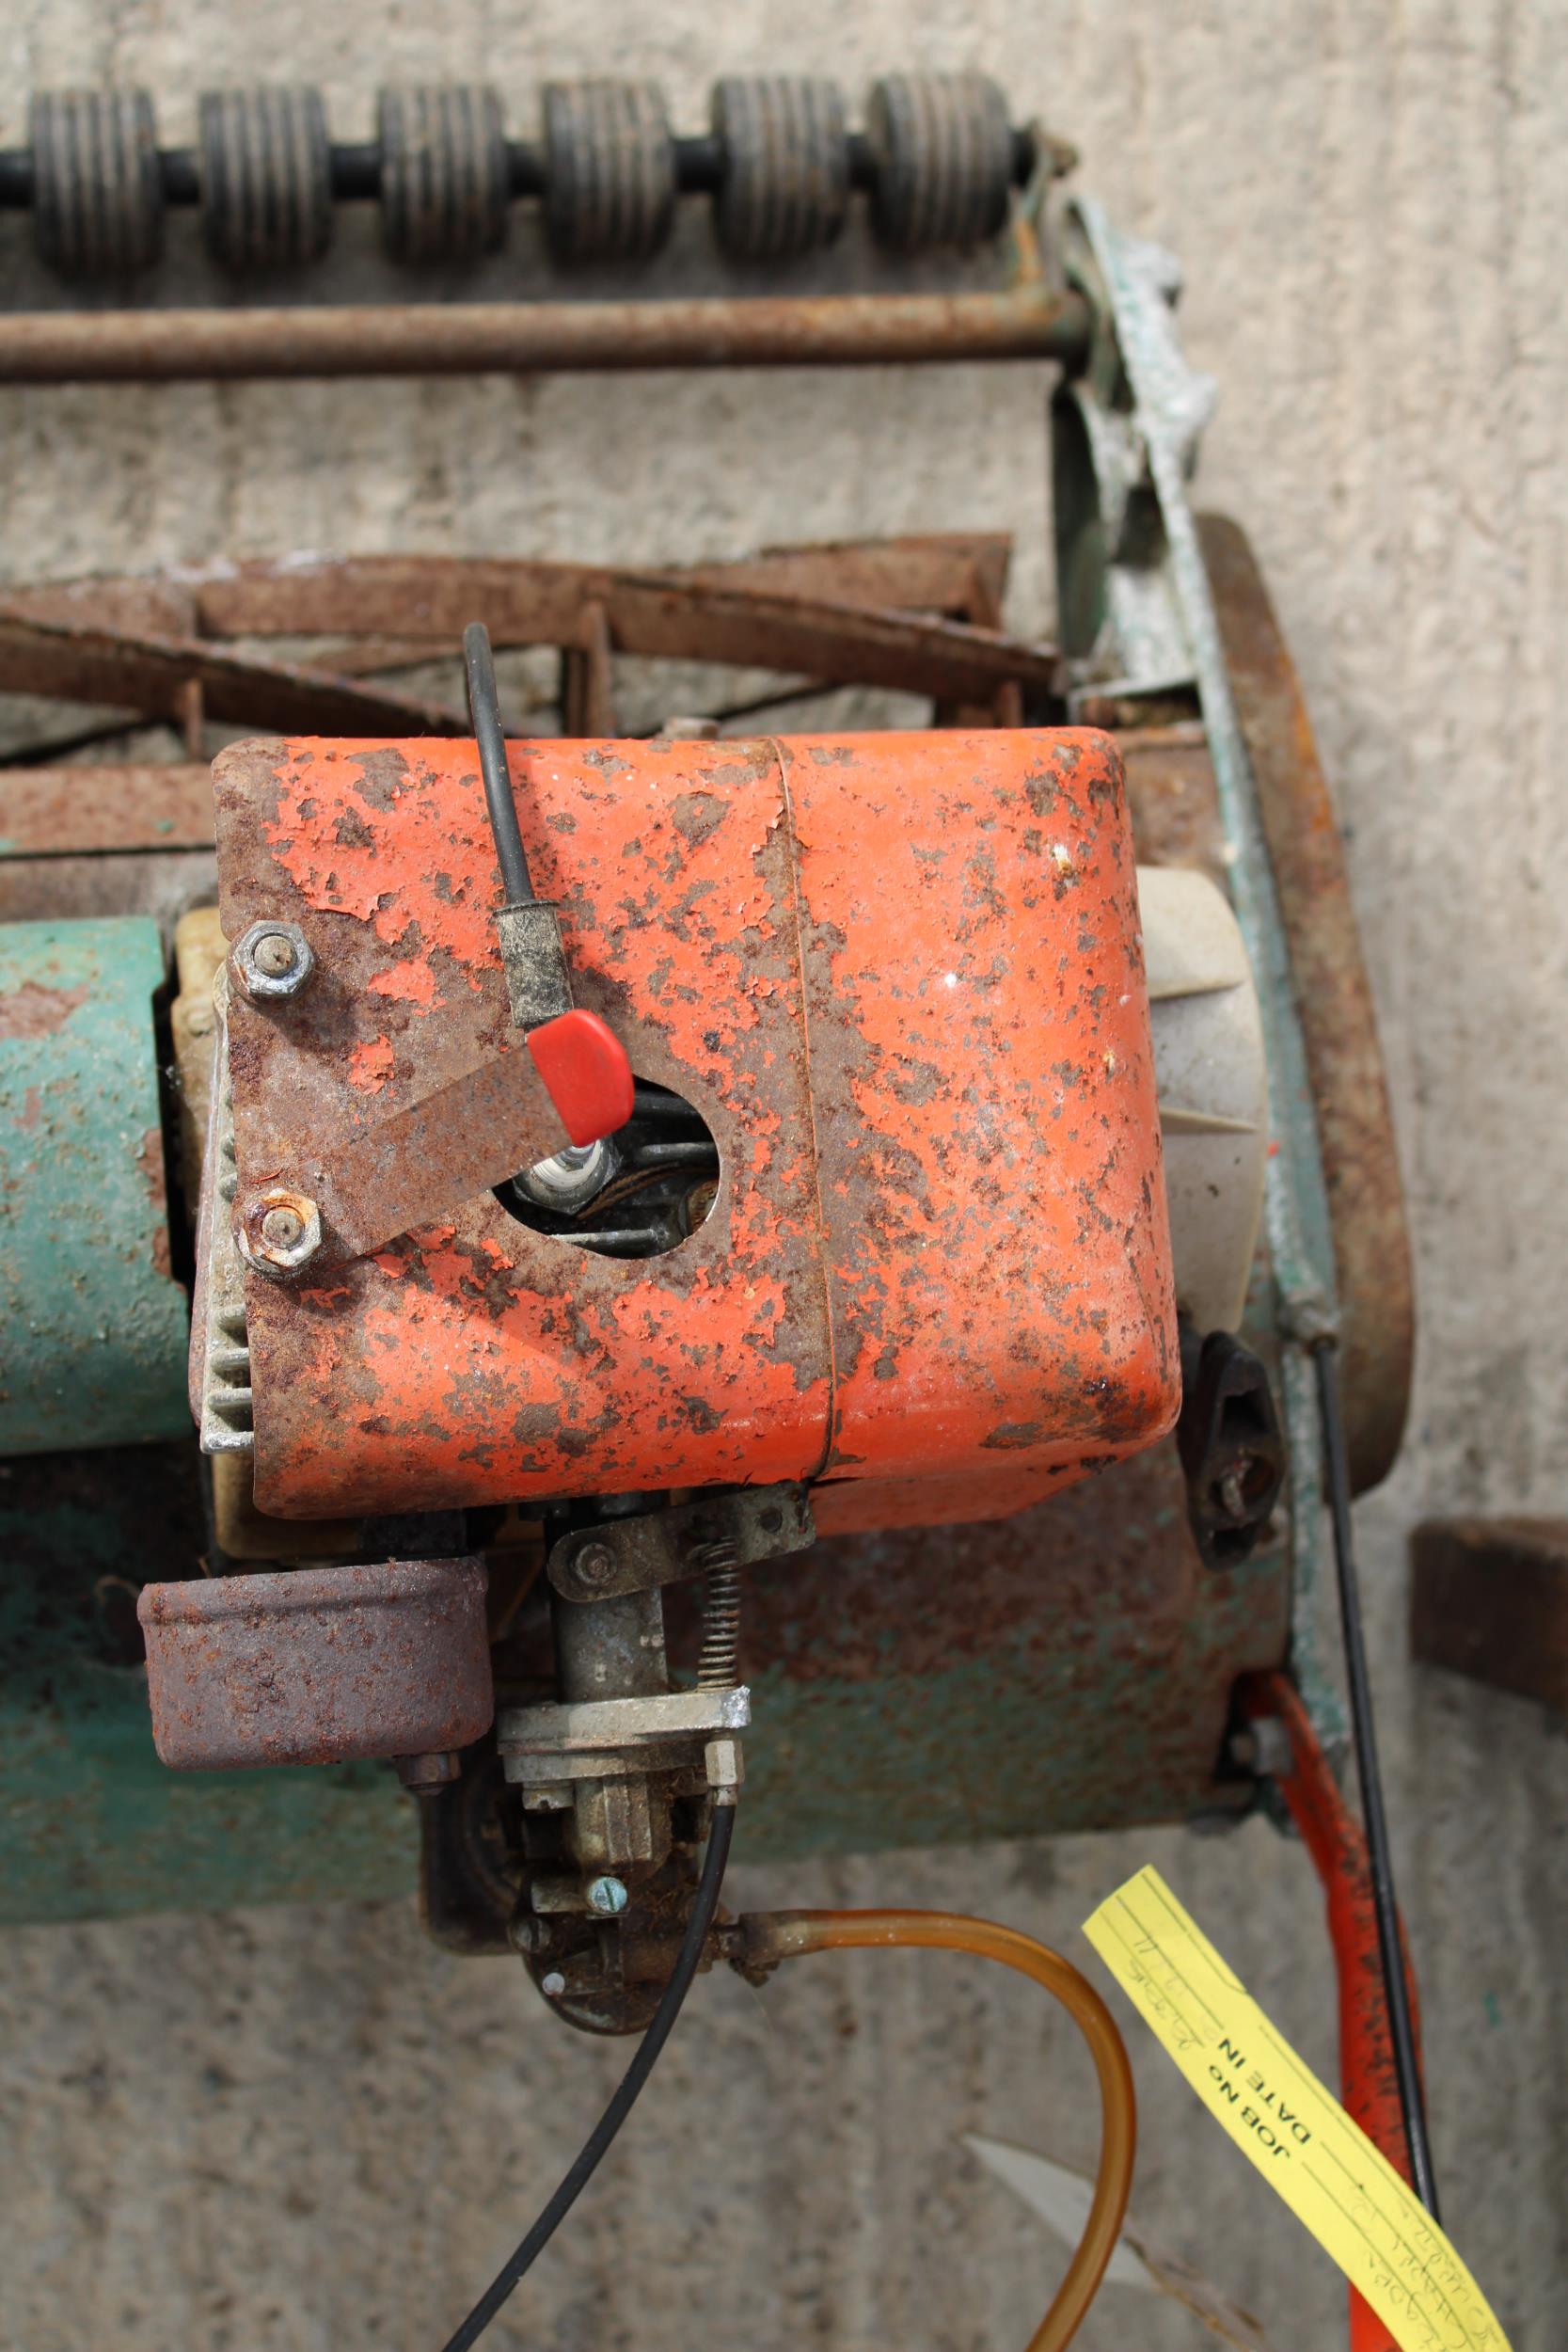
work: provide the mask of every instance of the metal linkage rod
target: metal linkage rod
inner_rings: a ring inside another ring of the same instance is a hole
[[[766,367],[823,367],[1015,359],[1081,364],[1088,341],[1088,315],[1082,298],[1027,285],[998,293],[409,304],[11,313],[0,317],[0,383],[238,380]]]
[[[1381,1963],[1400,2097],[1415,2189],[1435,2220],[1440,2216],[1401,1936],[1391,1853],[1376,1742],[1351,1518],[1349,1468],[1340,1400],[1337,1345],[1330,1339],[1318,1345],[1315,1354],[1352,1723],[1357,1761]]]

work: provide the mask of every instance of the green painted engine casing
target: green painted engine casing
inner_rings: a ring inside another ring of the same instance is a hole
[[[157,924],[140,916],[0,925],[0,1196],[4,1202],[5,1246],[0,1254],[0,1456],[150,1442],[186,1433],[191,1425],[184,1390],[189,1303],[171,1272],[152,999],[166,974]]]
[[[1281,1545],[1221,1575],[1201,1569],[1188,1535],[1180,1470],[1168,1445],[1133,1458],[1008,1522],[838,1538],[749,1572],[744,1641],[753,1700],[742,1829],[744,1859],[760,1862],[1243,1814],[1255,1785],[1220,1766],[1234,1679],[1284,1660],[1291,1598],[1289,1551]],[[135,1610],[142,1583],[189,1567],[208,1550],[198,1454],[190,1438],[178,1444],[18,1461],[0,1484],[0,1925],[280,1900],[339,1900],[405,1895],[417,1882],[418,1815],[388,1767],[372,1764],[222,1772],[168,1772],[154,1756]],[[699,1637],[699,1611],[687,1587],[669,1593],[673,1649],[689,1663]],[[539,1609],[534,1666],[548,1671],[548,1612]]]

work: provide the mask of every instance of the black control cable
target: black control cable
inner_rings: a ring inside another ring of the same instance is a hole
[[[469,2352],[581,2194],[637,2100],[678,2017],[696,1973],[717,1910],[735,1823],[735,1806],[721,1804],[714,1811],[703,1868],[676,1963],[652,2019],[618,2087],[587,2141],[545,2208],[480,2300],[443,2347],[443,2352]]]
[[[476,622],[467,627],[463,640],[469,711],[507,906],[531,903],[535,897],[518,822],[499,707],[499,698],[491,644],[485,625]]]
[[[1376,1743],[1351,1518],[1350,1483],[1336,1343],[1326,1338],[1315,1345],[1315,1356],[1351,1714],[1368,1849],[1381,1963],[1400,2099],[1415,2192],[1436,2221],[1439,2210],[1395,1890],[1392,1861]]]

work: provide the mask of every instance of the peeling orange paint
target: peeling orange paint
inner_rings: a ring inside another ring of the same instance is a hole
[[[390,1041],[384,1035],[357,1042],[352,1049],[348,1057],[347,1075],[350,1084],[364,1092],[380,1092],[391,1074],[395,1064],[395,1052]]]
[[[378,995],[428,1009],[435,1001],[436,993],[435,972],[428,961],[417,956],[402,960],[374,976],[369,983],[370,991]]]

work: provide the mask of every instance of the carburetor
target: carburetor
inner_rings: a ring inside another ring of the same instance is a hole
[[[734,1801],[750,1709],[735,1633],[744,1569],[838,1532],[1005,1517],[1167,1434],[1181,1403],[1180,1359],[1139,902],[1118,752],[1107,735],[1071,729],[511,745],[454,742],[260,741],[230,748],[214,770],[225,968],[199,1240],[191,1391],[208,1453],[249,1454],[259,1512],[325,1531],[352,1521],[384,1556],[146,1588],[141,1603],[159,1753],[186,1766],[395,1756],[413,1788],[448,1789],[485,1756],[515,1897],[511,1933],[546,1994],[580,2023],[622,2030],[644,2021],[668,1968],[707,1806]],[[483,1559],[527,1530],[548,1584],[552,1654],[494,1708]],[[694,1681],[673,1680],[664,1601],[685,1584],[706,1590],[705,1629]]]

